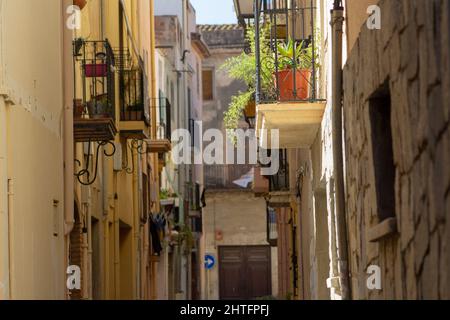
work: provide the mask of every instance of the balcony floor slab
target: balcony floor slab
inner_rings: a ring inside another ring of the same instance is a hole
[[[294,103],[285,103],[261,104],[257,106],[256,133],[260,141],[260,146],[272,147],[269,139],[265,141],[264,129],[267,131],[269,138],[272,130],[279,129],[280,143],[279,148],[287,149],[296,148],[310,148],[314,141],[320,128],[326,106],[326,102],[296,102]]]

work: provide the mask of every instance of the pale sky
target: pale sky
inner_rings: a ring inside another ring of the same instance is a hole
[[[228,24],[237,23],[237,19],[234,10],[233,0],[190,0],[196,11],[197,15],[197,24]]]

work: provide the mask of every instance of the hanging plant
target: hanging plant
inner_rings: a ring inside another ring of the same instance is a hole
[[[239,127],[239,122],[244,115],[244,111],[249,104],[255,99],[256,77],[256,43],[254,26],[250,26],[247,30],[246,35],[246,40],[249,46],[248,52],[244,52],[237,56],[227,59],[225,63],[221,66],[221,70],[225,70],[231,78],[245,83],[248,89],[231,97],[231,102],[227,110],[224,114],[224,120],[225,128],[232,132]],[[274,89],[273,73],[274,69],[274,61],[268,37],[270,30],[270,25],[266,25],[261,29],[259,42],[260,44],[260,56],[261,66],[260,70],[261,78],[261,89],[267,92],[272,92]]]

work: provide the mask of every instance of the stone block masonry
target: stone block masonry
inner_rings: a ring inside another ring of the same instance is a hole
[[[347,61],[344,71],[344,114],[346,149],[346,198],[353,297],[361,299],[450,299],[450,149],[449,111],[450,91],[450,3],[446,0],[382,0],[379,4],[382,15],[382,30],[370,30],[364,25]],[[368,240],[369,231],[381,222],[378,215],[376,180],[374,153],[370,115],[370,101],[382,86],[389,96],[392,137],[393,160],[395,168],[395,214],[398,232],[388,234],[383,239],[373,243]],[[365,283],[368,265],[380,265],[382,272],[382,290],[368,290]]]

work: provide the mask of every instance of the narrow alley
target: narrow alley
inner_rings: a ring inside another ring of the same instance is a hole
[[[271,300],[450,300],[450,0],[0,0],[0,300],[81,300],[256,301],[235,311],[241,314],[269,316]],[[178,314],[212,316],[226,309],[186,304]]]

